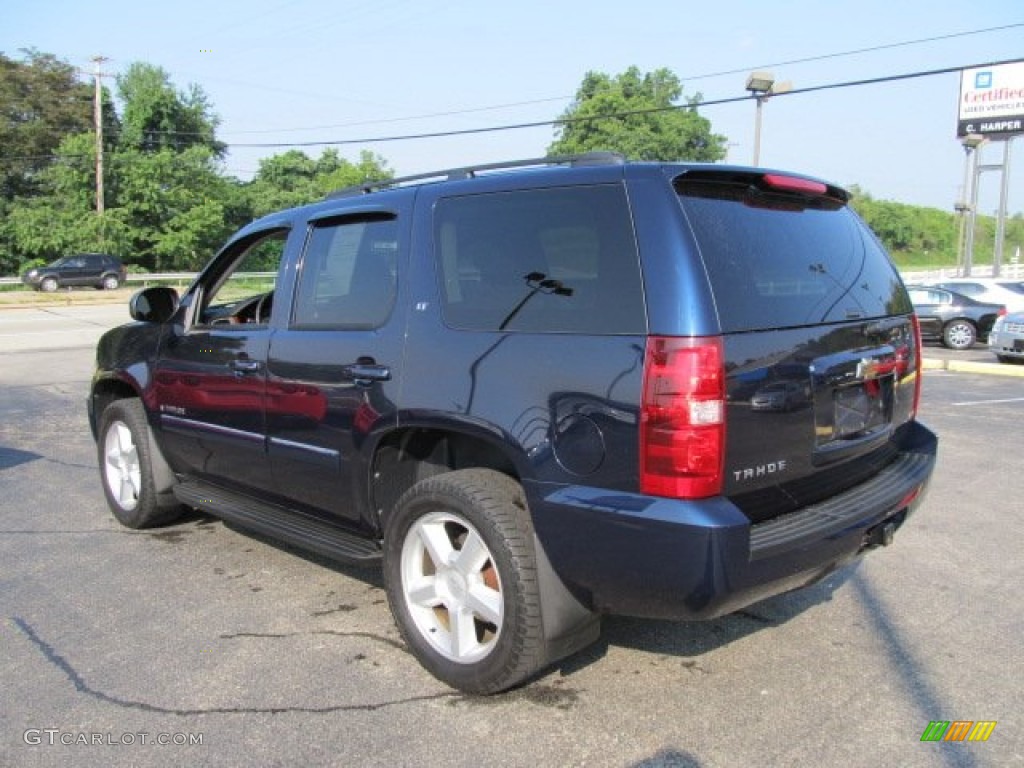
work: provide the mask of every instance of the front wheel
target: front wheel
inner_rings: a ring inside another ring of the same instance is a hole
[[[420,481],[399,500],[385,532],[385,578],[390,606],[403,637],[421,664],[440,680],[467,693],[482,694],[498,692],[518,684],[538,670],[544,659],[544,642],[532,524],[520,486],[510,478],[490,470],[468,468]]]
[[[118,288],[120,284],[118,277],[114,275],[109,275],[102,278],[102,289],[107,290],[114,290]]]
[[[151,527],[170,522],[180,514],[180,508],[161,507],[158,502],[150,452],[148,427],[143,406],[137,399],[122,399],[110,404],[101,415],[97,444],[99,465],[103,487],[108,504],[116,519],[124,526],[135,529]]]
[[[970,322],[966,320],[955,320],[946,325],[943,331],[943,342],[947,347],[957,350],[963,350],[971,348],[974,344],[977,337],[977,333],[974,325]]]
[[[45,277],[40,284],[40,290],[49,293],[55,292],[58,288],[58,281],[52,277]]]

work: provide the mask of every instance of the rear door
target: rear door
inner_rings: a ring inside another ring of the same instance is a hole
[[[91,276],[90,269],[89,256],[83,255],[77,255],[66,260],[62,266],[60,272],[60,281],[63,285],[74,286],[89,285]]]
[[[366,459],[375,434],[395,425],[404,334],[403,285],[399,279],[407,251],[408,218],[401,202],[412,197],[403,194],[394,207],[362,208],[358,212],[325,215],[309,223],[292,305],[286,324],[272,339],[269,351],[266,406],[269,455],[273,475],[280,493],[293,502],[354,521],[368,513],[362,506],[369,472]]]
[[[950,294],[939,289],[915,287],[908,291],[915,310],[918,316],[922,333],[924,336],[935,337],[941,335],[943,323],[943,307],[949,307],[952,303]]]
[[[818,182],[772,174],[707,172],[690,173],[676,179],[677,190],[709,277],[723,335],[727,377],[727,441],[724,491],[755,521],[796,509],[855,485],[893,458],[895,430],[913,415],[916,375],[912,306],[895,269],[874,236],[845,204],[845,192]],[[793,394],[785,409],[754,407],[771,388],[782,385]]]

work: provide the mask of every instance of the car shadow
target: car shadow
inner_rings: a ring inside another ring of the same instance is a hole
[[[834,593],[854,576],[861,560],[857,559],[835,571],[817,583],[761,601],[729,615],[706,621],[679,621],[610,616],[602,617],[602,633],[597,641],[571,656],[537,673],[525,685],[554,670],[567,677],[603,659],[613,647],[692,660],[695,666],[701,656],[761,631],[784,624],[811,608],[831,600]],[[334,560],[205,513],[189,511],[173,525],[147,532],[149,536],[161,541],[177,543],[202,530],[215,530],[218,522],[229,530],[320,567],[384,591],[383,571],[378,564],[356,565]]]
[[[853,577],[862,561],[858,559],[842,567],[815,584],[763,600],[731,614],[707,621],[678,621],[609,616],[604,617],[601,635],[597,642],[559,663],[558,670],[563,676],[570,676],[604,657],[612,647],[628,649],[692,660],[694,664],[702,656],[750,635],[784,624],[813,607],[830,601],[837,590]]]

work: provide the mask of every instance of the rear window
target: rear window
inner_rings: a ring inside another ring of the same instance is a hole
[[[912,312],[911,305],[896,271],[883,249],[857,216],[845,204],[835,189],[819,195],[773,188],[758,174],[697,173],[686,174],[676,180],[676,189],[704,261],[715,296],[722,330],[728,332],[811,325]]]
[[[439,262],[444,318],[452,328],[471,330],[603,334],[639,334],[645,331],[646,321],[638,256],[625,192],[619,184],[527,190],[445,198],[436,205],[435,246]]]
[[[1020,282],[1000,282],[999,285],[1009,290],[1019,294],[1024,294],[1024,283]]]

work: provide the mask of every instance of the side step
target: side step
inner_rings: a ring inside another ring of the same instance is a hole
[[[174,495],[181,503],[266,535],[343,563],[358,565],[373,565],[381,560],[381,547],[377,541],[365,538],[309,514],[269,504],[254,498],[196,481],[184,481],[173,486]]]

